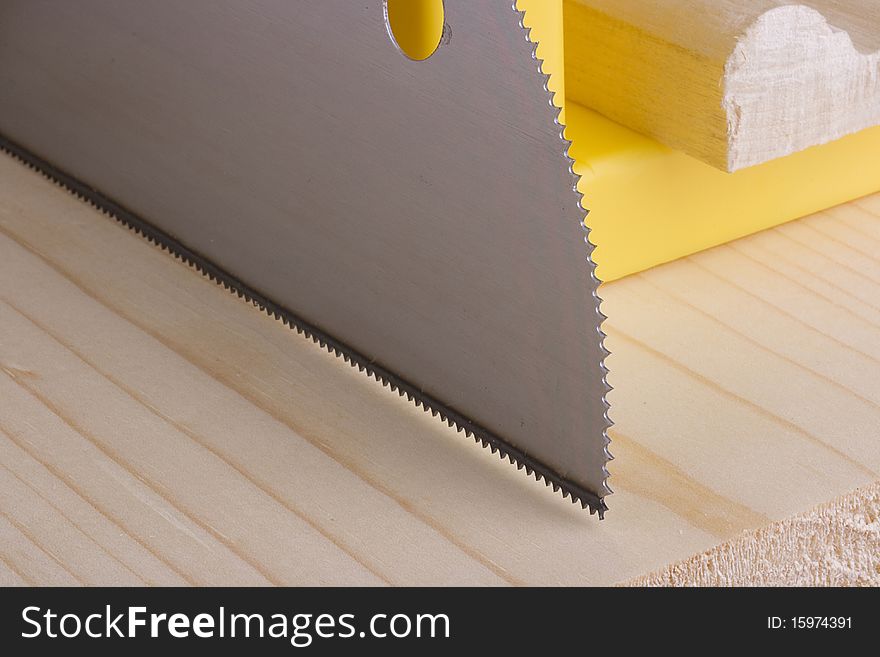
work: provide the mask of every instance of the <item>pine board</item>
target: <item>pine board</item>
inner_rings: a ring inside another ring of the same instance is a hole
[[[478,446],[5,155],[0,158],[0,492],[0,584],[348,584],[604,585],[626,582],[731,542],[878,480],[880,464],[880,197],[867,198],[603,287],[609,339],[614,428],[610,512],[601,523]]]

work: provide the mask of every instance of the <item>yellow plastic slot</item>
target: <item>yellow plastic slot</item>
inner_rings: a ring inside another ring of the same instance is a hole
[[[554,101],[565,104],[566,135],[573,143],[569,154],[576,160],[575,171],[582,176],[579,187],[590,213],[587,220],[596,249],[597,274],[602,280],[610,281],[797,218],[802,217],[880,190],[880,126],[730,175],[613,122],[595,112],[564,99],[564,59],[578,57],[577,44],[565,44],[562,35],[562,0],[518,0],[518,8],[526,12],[525,25],[532,28],[532,39],[539,42],[538,55],[544,62],[544,72],[551,74],[551,89],[558,92]]]

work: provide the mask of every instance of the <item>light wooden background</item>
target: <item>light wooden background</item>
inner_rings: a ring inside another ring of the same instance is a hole
[[[439,422],[4,155],[0,165],[0,584],[611,584],[647,573],[877,480],[880,464],[880,197],[869,198],[605,286],[614,421],[610,513],[601,523]]]

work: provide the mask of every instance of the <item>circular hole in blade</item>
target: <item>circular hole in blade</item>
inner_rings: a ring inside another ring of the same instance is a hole
[[[387,30],[392,41],[403,54],[412,60],[421,61],[428,59],[439,47],[444,30],[445,12],[443,0],[385,0],[384,7]]]

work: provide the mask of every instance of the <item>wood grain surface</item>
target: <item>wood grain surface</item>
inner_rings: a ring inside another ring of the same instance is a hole
[[[880,197],[867,198],[605,286],[614,427],[610,511],[602,523],[409,403],[5,155],[0,168],[0,584],[460,584],[493,585],[612,584],[636,578],[743,536],[877,480],[880,464]]]
[[[880,586],[880,482],[876,482],[802,514],[744,533],[741,537],[627,583],[631,586],[857,586]]]

